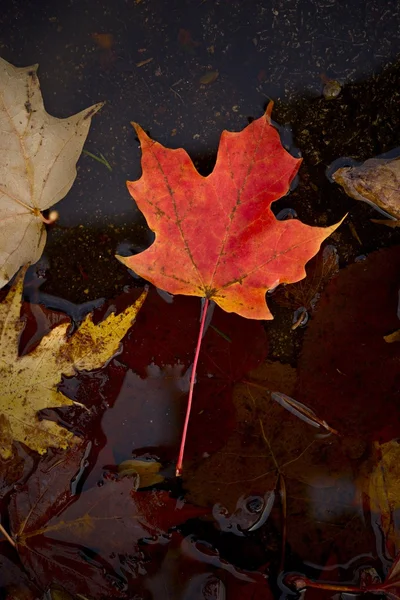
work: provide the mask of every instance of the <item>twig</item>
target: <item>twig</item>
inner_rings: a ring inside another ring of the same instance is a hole
[[[176,475],[177,477],[182,475],[182,469],[184,452],[191,409],[192,405],[193,393],[197,367],[203,334],[209,303],[209,299],[207,297],[204,303],[203,310],[197,342],[193,367],[190,379],[190,384],[188,401],[184,425],[176,469]]]
[[[282,533],[281,538],[281,549],[280,568],[280,572],[284,571],[285,559],[286,546],[287,534],[287,501],[286,486],[284,476],[280,471],[278,482],[280,495],[281,509],[282,509],[281,516]]]
[[[8,533],[2,525],[0,523],[0,531],[11,545],[15,548],[16,547],[16,543],[15,542]]]
[[[184,104],[184,101],[181,95],[175,90],[171,87],[169,88],[171,92],[173,92],[174,95],[180,99],[183,104]]]

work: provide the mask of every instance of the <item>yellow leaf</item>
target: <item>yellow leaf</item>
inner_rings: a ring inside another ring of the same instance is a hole
[[[90,370],[101,367],[109,361],[119,348],[120,342],[129,329],[148,293],[144,291],[136,302],[119,315],[111,314],[103,321],[97,325],[93,324],[91,315],[87,316],[79,328],[71,337],[67,336],[68,324],[61,324],[50,332],[30,354],[18,357],[18,341],[23,325],[20,319],[20,308],[25,268],[17,277],[6,298],[0,307],[0,456],[6,459],[12,455],[12,439],[20,441],[39,453],[44,453],[49,446],[65,448],[76,440],[70,432],[50,421],[37,419],[37,411],[46,408],[74,404],[56,389],[62,375],[71,376],[78,370]]]
[[[118,472],[122,477],[134,475],[138,477],[135,483],[135,490],[152,486],[165,480],[165,478],[159,474],[162,464],[155,461],[146,461],[138,459],[131,459],[122,462],[118,467]]]
[[[359,487],[367,494],[370,500],[370,512],[379,515],[381,528],[385,536],[386,546],[393,556],[399,552],[400,548],[400,533],[397,525],[400,506],[400,445],[399,440],[395,439],[383,444],[374,443],[374,455],[372,458],[375,464],[370,473],[360,478],[360,483]]]
[[[4,286],[23,264],[36,262],[41,256],[46,240],[46,232],[41,211],[48,209],[64,197],[71,188],[76,177],[76,165],[89,130],[91,118],[104,104],[100,102],[66,119],[58,119],[48,114],[45,109],[36,72],[39,65],[17,68],[0,58],[0,117],[1,124],[0,149],[0,287]]]

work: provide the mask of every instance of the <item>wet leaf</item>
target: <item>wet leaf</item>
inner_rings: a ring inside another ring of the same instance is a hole
[[[23,264],[36,262],[41,256],[46,240],[46,232],[41,211],[48,209],[64,197],[72,186],[76,176],[76,165],[89,130],[91,118],[101,107],[102,103],[96,104],[69,118],[59,119],[51,116],[45,111],[36,72],[38,65],[18,69],[0,58],[0,90],[2,101],[0,108],[0,117],[2,124],[0,174],[1,181],[0,200],[1,219],[0,224],[0,287],[4,286]]]
[[[134,459],[126,460],[118,465],[118,473],[120,477],[131,476],[137,476],[138,478],[137,484],[135,484],[135,490],[153,486],[160,482],[164,481],[164,477],[159,474],[162,464],[156,461],[149,461]]]
[[[337,170],[332,176],[337,183],[342,186],[346,193],[354,199],[366,202],[382,212],[383,211],[396,219],[400,219],[400,158],[392,159],[369,159],[359,166],[351,167],[344,167]]]
[[[142,146],[142,177],[134,182],[128,182],[128,189],[147,219],[148,225],[156,234],[155,242],[145,251],[135,256],[118,258],[131,269],[160,288],[170,293],[204,297],[214,301],[224,310],[255,319],[272,319],[265,301],[265,292],[280,283],[293,283],[305,277],[304,264],[316,254],[323,240],[337,228],[338,224],[326,228],[310,227],[297,220],[277,221],[270,208],[271,203],[286,194],[300,164],[300,160],[294,158],[282,147],[278,132],[270,123],[271,103],[264,116],[254,121],[239,133],[223,131],[221,138],[216,165],[209,177],[202,177],[196,170],[189,156],[183,149],[171,150],[150,139],[138,124],[134,124]]]
[[[0,543],[0,589],[4,598],[11,600],[37,600],[42,597],[41,591],[30,578],[19,561],[15,552],[7,542]],[[4,591],[7,590],[7,595]]]
[[[145,572],[146,558],[145,540],[155,542],[159,538],[164,544],[169,540],[164,536],[170,528],[205,513],[204,509],[198,509],[171,498],[166,491],[135,492],[132,479],[128,477],[118,481],[109,480],[79,495],[74,495],[71,490],[71,483],[79,473],[82,457],[82,449],[78,447],[66,454],[50,453],[41,461],[37,470],[20,490],[12,496],[9,510],[11,532],[17,544],[17,549],[23,564],[34,581],[43,588],[56,584],[62,586],[71,594],[82,594],[88,597],[132,597],[128,589],[133,580],[134,587],[130,591],[137,590],[139,576]]]
[[[18,353],[18,342],[23,323],[20,319],[21,298],[25,271],[21,270],[6,298],[0,305],[0,379],[2,390],[0,401],[1,426],[0,435],[0,455],[4,458],[9,458],[12,453],[12,439],[18,440],[39,453],[44,453],[49,446],[65,448],[74,441],[72,433],[48,420],[38,420],[37,411],[45,408],[72,404],[72,402],[56,389],[62,375],[73,375],[78,370],[89,370],[102,366],[113,356],[118,349],[122,338],[129,329],[146,296],[145,291],[136,303],[119,315],[111,314],[100,324],[95,326],[90,315],[86,317],[79,328],[71,337],[67,336],[69,324],[63,323],[52,329],[30,353],[19,358]]]

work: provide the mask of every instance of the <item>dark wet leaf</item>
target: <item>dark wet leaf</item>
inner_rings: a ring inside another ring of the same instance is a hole
[[[17,549],[23,564],[33,579],[43,588],[56,583],[62,586],[71,594],[82,594],[88,597],[114,596],[127,597],[130,581],[145,572],[146,554],[139,542],[146,539],[169,541],[165,536],[168,529],[191,518],[204,514],[204,510],[191,507],[171,498],[166,491],[135,492],[132,479],[110,480],[77,496],[71,494],[71,482],[77,474],[82,458],[82,451],[73,450],[67,454],[54,453],[42,460],[36,472],[30,478],[25,486],[12,496],[9,509],[11,532],[17,544]],[[130,576],[124,566],[127,561],[130,565]]]
[[[400,345],[386,343],[384,336],[398,328],[397,308],[400,265],[400,246],[370,254],[366,261],[354,264],[342,271],[326,288],[319,304],[319,308],[307,331],[299,366],[298,384],[294,397],[308,406],[348,439],[363,440],[363,444],[370,440],[389,441],[398,435],[400,424],[400,376],[399,371]]]
[[[0,547],[0,594],[2,598],[7,598],[11,600],[36,600],[41,597],[41,591],[29,577],[23,568],[14,549],[6,542],[1,542]],[[4,590],[7,590],[7,597]]]
[[[278,388],[289,394],[293,392],[297,373],[288,365],[269,362],[249,374],[248,381],[253,383],[238,383],[235,388],[233,400],[236,413],[237,424],[224,446],[210,457],[203,457],[191,463],[183,477],[191,499],[196,497],[196,502],[204,506],[217,504],[221,505],[222,517],[215,513],[216,519],[224,521],[227,512],[232,514],[231,521],[245,529],[250,527],[259,519],[259,514],[248,511],[245,499],[250,496],[259,496],[263,499],[266,492],[274,489],[277,481],[277,469],[271,451],[263,438],[262,427],[273,445],[273,450],[278,456],[277,460],[282,465],[296,457],[296,452],[303,451],[312,440],[312,435],[302,439],[302,434],[306,431],[314,435],[314,431],[301,422],[299,430],[291,429],[288,437],[289,430],[285,426],[285,422],[297,421],[282,408],[270,399],[270,391]],[[277,439],[282,441],[277,449],[276,444]],[[288,438],[296,443],[287,444]],[[245,447],[242,440],[246,440]]]
[[[292,395],[296,384],[296,372],[291,366],[268,362],[247,377],[248,382],[237,383],[234,396],[238,424],[225,445],[212,456],[189,464],[184,479],[189,498],[197,504],[206,506],[213,505],[213,515],[219,529],[241,536],[264,530],[270,544],[274,538],[278,547],[282,542],[282,522],[285,523],[287,544],[291,552],[318,564],[324,563],[326,554],[336,549],[340,562],[345,562],[371,544],[371,534],[366,527],[355,482],[352,464],[348,455],[353,451],[347,441],[333,435],[320,435],[322,431],[302,421],[270,398],[271,391],[279,390]],[[320,406],[318,416],[324,421],[329,413],[328,407]]]

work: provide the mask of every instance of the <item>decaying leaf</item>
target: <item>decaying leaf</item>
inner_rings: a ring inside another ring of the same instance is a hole
[[[23,264],[36,262],[41,256],[46,240],[44,221],[41,211],[48,209],[64,197],[72,186],[76,176],[76,165],[89,130],[91,118],[101,107],[102,103],[94,105],[71,117],[60,119],[51,116],[45,111],[38,78],[36,73],[38,65],[18,69],[0,58],[0,121],[1,125],[0,148],[0,212],[0,287],[4,286]]]
[[[265,301],[265,292],[281,283],[293,283],[305,277],[305,263],[317,253],[322,242],[337,228],[339,224],[324,228],[305,225],[296,219],[277,221],[270,207],[271,203],[286,194],[301,162],[289,154],[282,146],[278,132],[271,124],[272,102],[265,115],[254,121],[239,133],[222,132],[215,169],[208,177],[201,177],[184,149],[171,150],[150,139],[139,125],[134,124],[141,143],[143,175],[138,181],[128,183],[128,189],[147,219],[148,225],[157,234],[154,243],[145,251],[134,256],[118,258],[131,269],[160,288],[171,293],[203,297],[213,300],[227,312],[235,312],[244,317],[256,319],[272,319]]]
[[[337,183],[342,186],[346,193],[354,199],[366,202],[387,216],[391,217],[395,220],[400,220],[400,158],[388,159],[377,159],[373,158],[366,161],[358,166],[339,168],[332,176]]]
[[[121,340],[130,327],[146,296],[145,291],[136,302],[120,315],[111,314],[100,324],[94,325],[91,316],[87,316],[77,331],[69,338],[67,337],[68,323],[63,323],[53,329],[32,352],[18,358],[18,341],[23,324],[20,318],[21,297],[22,296],[24,269],[17,277],[6,298],[0,305],[0,375],[1,395],[0,399],[1,429],[0,455],[7,459],[11,454],[11,439],[18,440],[40,453],[44,453],[48,447],[67,447],[73,440],[72,434],[52,422],[45,420],[40,421],[35,413],[41,409],[71,404],[72,402],[56,389],[62,375],[72,375],[78,370],[89,370],[103,366],[117,351]]]

